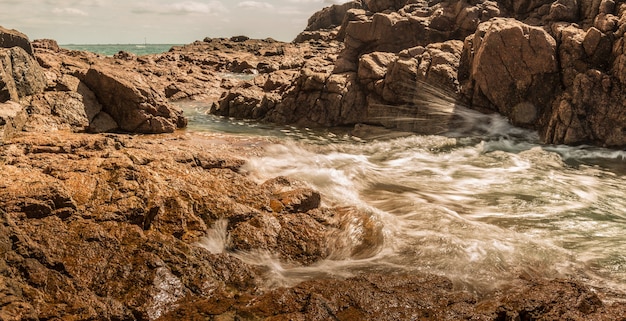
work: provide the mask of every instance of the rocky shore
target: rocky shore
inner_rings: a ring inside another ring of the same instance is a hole
[[[111,57],[60,48],[53,40],[33,40],[14,30],[0,29],[0,320],[626,320],[626,296],[621,289],[592,289],[579,280],[549,280],[525,273],[494,293],[469,293],[454,286],[450,280],[436,275],[365,272],[352,278],[310,280],[289,288],[267,288],[264,268],[242,262],[234,253],[263,251],[293,266],[307,266],[328,258],[347,259],[366,256],[380,237],[380,227],[357,208],[324,206],[320,194],[298,181],[284,176],[257,183],[244,171],[245,158],[260,154],[268,140],[184,132],[187,121],[174,101],[189,99],[213,103],[213,114],[305,126],[351,126],[362,124],[421,133],[442,132],[458,123],[457,106],[504,114],[513,124],[538,130],[546,143],[587,144],[614,147],[626,146],[623,112],[625,4],[612,1],[428,1],[364,0],[329,7],[313,15],[306,30],[292,43],[236,37],[229,39],[204,39],[157,55],[137,56],[123,51]],[[209,235],[221,227],[228,236],[219,246],[205,244]],[[348,225],[359,228],[351,243],[339,242]]]

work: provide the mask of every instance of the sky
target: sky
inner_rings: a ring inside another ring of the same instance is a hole
[[[348,2],[348,0],[265,0],[253,1],[231,0],[0,0],[0,26],[10,29],[16,29],[26,34],[31,40],[46,38],[57,40],[58,44],[134,44],[141,43],[184,44],[210,37],[229,37],[237,35],[245,35],[252,38],[272,38],[284,41],[290,41],[305,28],[309,17],[315,12],[330,5]]]

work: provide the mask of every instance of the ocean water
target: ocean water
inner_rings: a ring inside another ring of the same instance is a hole
[[[174,46],[181,46],[177,44],[93,44],[89,45],[73,44],[67,44],[65,45],[60,45],[60,47],[71,50],[88,51],[108,56],[112,56],[120,51],[124,51],[133,53],[139,55],[157,54],[169,51]]]
[[[207,106],[196,104],[183,106],[190,120],[190,131],[213,131],[248,136],[271,136],[276,143],[267,147],[265,155],[249,159],[244,170],[259,182],[281,175],[303,180],[322,193],[325,206],[352,206],[364,213],[380,228],[380,234],[371,247],[356,252],[338,248],[330,258],[308,267],[293,266],[279,260],[271,253],[233,253],[246,262],[265,267],[268,287],[293,285],[303,280],[325,276],[351,276],[363,271],[422,271],[447,276],[459,287],[479,293],[487,293],[523,275],[543,277],[571,277],[606,291],[626,292],[626,152],[585,146],[577,147],[541,145],[536,133],[513,127],[501,116],[487,116],[463,109],[466,125],[475,129],[466,133],[444,133],[440,135],[415,135],[399,138],[363,140],[343,132],[285,127],[222,118],[206,114]],[[226,222],[219,222],[203,243],[211,252],[223,252],[229,247]],[[363,226],[356,224],[347,226],[342,244],[348,244],[363,235]]]

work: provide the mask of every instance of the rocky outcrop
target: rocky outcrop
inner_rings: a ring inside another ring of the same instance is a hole
[[[556,144],[590,144],[611,147],[626,147],[626,124],[623,117],[624,67],[624,6],[611,0],[595,1],[524,1],[502,2],[483,1],[473,2],[443,1],[439,2],[373,0],[345,4],[347,9],[339,29],[322,29],[333,27],[338,20],[333,14],[339,12],[337,7],[328,8],[312,16],[307,33],[317,29],[325,34],[317,38],[331,37],[343,43],[341,52],[318,64],[307,63],[294,69],[299,75],[288,88],[268,90],[251,82],[224,95],[214,112],[225,115],[223,106],[237,111],[239,115],[276,122],[312,126],[348,126],[361,123],[428,134],[448,131],[454,125],[451,121],[456,104],[486,112],[497,112],[507,117],[515,125],[538,130],[544,142]]]
[[[32,56],[34,55],[33,48],[28,37],[24,34],[16,30],[11,29],[7,29],[0,26],[0,48],[9,48],[18,47],[24,50],[28,54]]]
[[[466,96],[472,99],[471,104],[479,107],[494,106],[499,113],[509,116],[513,125],[537,126],[539,117],[549,111],[555,93],[560,91],[560,78],[556,45],[556,40],[541,28],[529,26],[514,19],[496,18],[480,25],[475,34],[465,39],[464,57],[461,63],[466,71],[459,74],[459,81],[463,83]]]
[[[161,320],[200,319],[205,315],[236,316],[246,320],[409,320],[417,319],[436,320],[520,320],[524,319],[549,320],[621,320],[626,310],[621,304],[604,305],[594,293],[581,285],[563,280],[546,281],[534,280],[523,282],[509,293],[500,293],[482,301],[467,292],[455,291],[451,282],[445,278],[417,273],[405,274],[370,274],[343,280],[314,280],[303,282],[295,287],[273,290],[248,302],[231,301],[218,305],[216,300],[199,300],[185,304],[178,309],[165,315]]]
[[[105,112],[113,117],[123,131],[142,133],[159,133],[172,132],[178,128],[186,127],[187,122],[181,111],[174,108],[162,99],[162,95],[153,91],[140,75],[129,78],[127,74],[111,68],[101,67],[95,67],[88,70],[83,80],[88,87],[92,90],[102,105]]]
[[[11,100],[18,102],[24,97],[34,95],[43,92],[45,85],[45,79],[43,71],[34,58],[20,47],[14,47],[7,49],[0,49],[0,102]]]
[[[259,184],[240,171],[244,156],[255,155],[263,141],[252,143],[228,136],[200,137],[194,135],[149,137],[116,135],[94,135],[57,132],[45,135],[26,134],[0,147],[0,289],[2,320],[74,319],[80,320],[188,320],[205,318],[254,320],[283,318],[352,320],[357,319],[406,320],[419,316],[434,319],[468,319],[487,320],[531,317],[535,319],[620,320],[626,312],[624,304],[603,302],[603,294],[573,281],[525,278],[511,281],[506,290],[483,297],[457,289],[447,278],[420,273],[363,273],[347,279],[319,278],[286,288],[265,288],[266,269],[243,262],[244,253],[274,257],[289,266],[309,265],[324,259],[363,259],[375,254],[384,237],[380,226],[367,214],[352,208],[323,206],[320,194],[296,180],[278,177]]]
[[[26,134],[0,149],[0,285],[0,317],[4,320],[71,318],[78,320],[153,320],[177,307],[188,298],[218,299],[227,302],[241,295],[250,295],[260,284],[261,270],[240,261],[232,253],[265,251],[278,254],[279,259],[291,265],[309,264],[333,255],[346,258],[358,254],[359,242],[342,244],[337,241],[349,224],[382,237],[378,225],[370,222],[368,216],[353,209],[322,207],[319,194],[301,183],[281,177],[259,185],[238,172],[243,162],[239,157],[255,152],[256,147],[240,145],[227,136],[212,140],[186,137],[139,138],[117,135],[59,134]],[[200,245],[212,243],[211,233],[223,233],[224,243],[218,246]]]

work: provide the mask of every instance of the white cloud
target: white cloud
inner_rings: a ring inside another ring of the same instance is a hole
[[[182,2],[167,4],[145,3],[145,2],[138,5],[132,10],[133,13],[142,14],[154,14],[177,15],[200,14],[216,14],[223,13],[228,11],[222,3],[218,1],[211,1],[207,3],[192,1],[184,1]]]
[[[52,13],[58,15],[81,16],[86,16],[89,14],[88,13],[84,11],[79,9],[66,7],[67,8],[54,8],[52,9]]]
[[[271,9],[275,7],[271,4],[266,2],[250,1],[244,1],[237,4],[237,7],[247,9]]]

